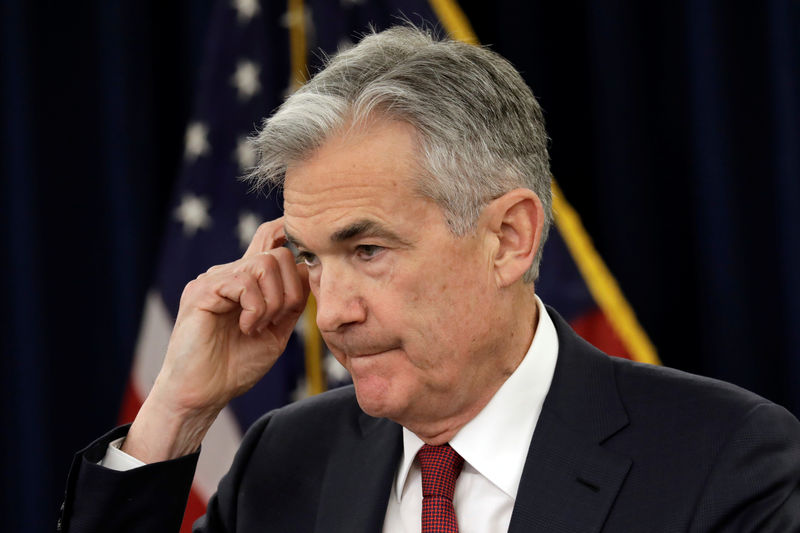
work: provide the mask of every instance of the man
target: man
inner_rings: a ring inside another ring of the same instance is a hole
[[[338,55],[269,119],[255,142],[261,160],[252,177],[258,187],[283,186],[285,217],[261,226],[242,260],[212,268],[186,287],[164,364],[152,391],[129,430],[120,427],[77,456],[69,479],[62,524],[69,531],[176,531],[202,438],[223,405],[261,379],[283,350],[310,289],[318,300],[317,322],[330,349],[353,376],[354,388],[337,390],[265,415],[248,433],[232,467],[196,528],[201,531],[560,531],[800,531],[800,423],[785,410],[733,386],[673,371],[609,358],[582,342],[553,310],[545,308],[533,292],[541,251],[550,223],[550,188],[546,136],[539,106],[513,66],[489,50],[450,41],[437,42],[419,29],[400,27],[366,37],[358,46]]]

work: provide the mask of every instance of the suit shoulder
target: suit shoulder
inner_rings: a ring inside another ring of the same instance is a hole
[[[632,420],[644,417],[650,417],[662,424],[676,423],[684,427],[694,425],[723,428],[738,425],[751,416],[760,416],[767,413],[775,413],[794,418],[789,412],[757,394],[730,383],[681,371],[676,369],[634,362],[612,357],[617,385],[622,400]]]
[[[732,402],[750,406],[761,403],[771,403],[770,401],[734,384],[668,367],[632,361],[626,359],[608,356],[613,361],[617,382],[624,386],[638,385],[638,388],[650,389],[651,394],[655,392],[671,395],[677,394],[682,395],[701,395],[711,401],[719,401],[725,403]]]
[[[623,406],[633,422],[649,418],[669,426],[671,422],[686,428],[695,420],[701,423],[710,418],[714,423],[740,418],[757,405],[775,405],[767,400],[736,385],[666,367],[641,363],[607,355],[578,336],[558,313],[548,307],[559,337],[559,362],[554,380],[559,377],[559,367],[565,377],[562,384],[568,387],[601,387],[592,393],[597,397],[608,398],[606,387],[611,381]],[[616,399],[604,407],[609,409],[616,403]],[[567,401],[575,400],[569,395],[565,395]]]

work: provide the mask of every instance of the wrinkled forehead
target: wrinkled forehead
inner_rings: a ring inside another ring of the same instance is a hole
[[[321,157],[329,157],[331,152],[343,153],[351,158],[351,168],[357,171],[359,166],[368,166],[378,159],[383,160],[393,156],[398,166],[402,165],[404,175],[413,176],[420,182],[428,174],[425,155],[427,148],[422,135],[414,125],[401,117],[395,116],[379,110],[374,110],[364,117],[349,115],[342,126],[334,129],[312,146],[300,153],[296,153],[287,160],[281,187],[286,189],[286,183],[297,167],[305,166]],[[332,180],[329,176],[323,179]]]
[[[316,148],[306,153],[304,157],[288,163],[283,182],[283,191],[285,206],[304,200],[309,195],[320,195],[325,198],[329,195],[344,195],[350,192],[355,197],[415,191],[420,190],[419,184],[424,173],[420,164],[420,154],[417,130],[412,125],[403,121],[384,119],[342,129],[331,135]]]

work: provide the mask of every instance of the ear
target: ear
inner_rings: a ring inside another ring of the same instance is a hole
[[[544,213],[542,204],[538,196],[531,189],[515,189],[492,201],[484,210],[487,228],[492,236],[493,248],[492,260],[495,278],[499,287],[507,287],[522,279],[524,274],[533,262],[540,243],[544,221]]]

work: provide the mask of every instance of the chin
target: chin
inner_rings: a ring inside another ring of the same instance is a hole
[[[394,419],[399,411],[397,403],[392,401],[390,388],[388,384],[379,379],[374,377],[369,377],[360,379],[353,377],[354,385],[358,404],[363,411],[370,416],[378,418],[387,418]]]

